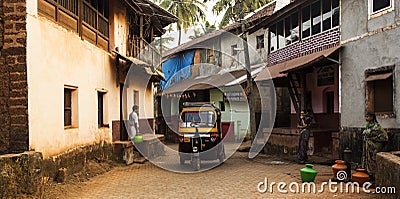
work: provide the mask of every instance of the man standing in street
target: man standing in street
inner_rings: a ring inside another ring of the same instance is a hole
[[[131,141],[133,142],[134,140],[134,138],[139,131],[138,114],[137,115],[138,107],[139,106],[135,105],[132,107],[132,111],[129,115],[129,136]]]

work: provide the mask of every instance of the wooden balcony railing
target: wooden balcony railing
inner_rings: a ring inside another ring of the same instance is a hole
[[[83,0],[38,0],[38,6],[39,14],[46,16],[57,22],[64,27],[73,31],[77,32],[82,38],[91,42],[109,51],[109,20],[104,16],[94,7],[88,2]]]

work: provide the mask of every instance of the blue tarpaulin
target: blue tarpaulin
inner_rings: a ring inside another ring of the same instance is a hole
[[[169,59],[162,63],[162,72],[164,73],[166,81],[161,81],[161,85],[163,90],[168,87],[182,80],[183,79],[188,79],[191,75],[191,67],[188,67],[194,64],[194,57],[195,51],[193,50],[189,50],[191,51],[185,51],[174,57]]]

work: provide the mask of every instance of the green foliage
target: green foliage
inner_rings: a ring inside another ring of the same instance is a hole
[[[206,7],[206,6],[202,1],[196,0],[161,0],[160,5],[160,6],[176,16],[180,19],[176,24],[177,24],[177,28],[179,32],[178,45],[180,44],[181,31],[183,30],[186,32],[188,28],[194,26],[197,22],[201,22],[205,20],[205,15],[204,11]]]
[[[213,7],[212,9],[213,13],[218,15],[223,13],[223,17],[221,22],[218,26],[223,27],[233,22],[237,22],[243,17],[270,2],[272,0],[219,0]],[[205,3],[210,0],[204,0],[204,4]]]

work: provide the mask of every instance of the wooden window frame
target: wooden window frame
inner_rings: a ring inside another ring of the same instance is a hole
[[[396,117],[395,100],[396,102],[395,95],[395,91],[396,89],[394,71],[392,67],[383,67],[385,68],[371,70],[367,70],[365,73],[366,78],[365,79],[365,85],[366,107],[366,112],[372,111],[376,114],[378,118],[394,118]],[[391,105],[392,109],[391,111],[387,111],[375,110],[375,86],[378,81],[387,81],[385,80],[390,79],[392,84],[392,91],[391,95],[392,99]],[[384,74],[387,73],[391,73],[391,75],[385,79],[369,80],[371,76],[375,76],[380,74]]]
[[[69,86],[65,85],[64,88],[63,109],[64,127],[65,129],[70,128],[77,128],[78,126],[78,94],[77,87],[73,86]],[[69,112],[69,121],[66,121],[66,112]],[[68,94],[69,92],[69,98],[68,100],[67,98]],[[65,103],[67,102],[67,99],[70,103]]]

